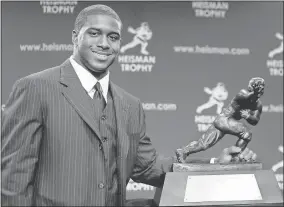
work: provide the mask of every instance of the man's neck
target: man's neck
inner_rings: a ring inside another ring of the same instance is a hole
[[[90,71],[87,67],[87,70],[98,80],[99,80],[103,78],[108,74],[108,70],[104,71],[106,72],[101,73],[97,73],[91,70]],[[86,68],[85,66],[84,68]]]
[[[89,71],[97,80],[99,80],[106,76],[108,74],[108,70],[107,68],[104,72],[98,73],[100,72],[94,72],[94,71],[90,69],[82,63],[82,62],[77,56],[73,54],[72,57],[75,61],[85,69]]]

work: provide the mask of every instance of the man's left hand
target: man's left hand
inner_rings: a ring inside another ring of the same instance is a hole
[[[224,149],[220,156],[217,158],[216,163],[226,164],[232,162],[232,161],[237,162],[253,162],[256,160],[257,156],[253,151],[248,148],[247,148],[241,152],[241,148],[234,146]]]

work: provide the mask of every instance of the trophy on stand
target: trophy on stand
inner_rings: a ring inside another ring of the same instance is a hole
[[[198,141],[193,141],[184,147],[176,150],[176,154],[178,162],[173,164],[173,172],[167,173],[165,179],[163,189],[157,189],[155,196],[155,201],[158,206],[185,206],[218,205],[228,205],[277,204],[283,204],[283,198],[272,170],[262,170],[262,164],[259,162],[240,162],[242,161],[238,154],[232,159],[239,162],[233,162],[229,164],[223,164],[217,163],[213,164],[195,163],[186,163],[186,158],[191,154],[206,150],[213,146],[227,134],[233,135],[237,137],[236,146],[241,148],[242,152],[245,149],[252,138],[252,134],[247,124],[240,120],[244,119],[251,125],[255,125],[259,122],[262,111],[262,105],[260,98],[264,93],[265,82],[263,78],[255,77],[250,80],[247,89],[242,89],[231,101],[227,107],[223,108],[221,113],[217,115],[213,123],[201,137]]]
[[[252,134],[248,126],[244,123],[239,120],[244,119],[251,125],[255,125],[259,122],[262,111],[262,104],[259,97],[263,96],[265,84],[264,79],[257,77],[250,80],[247,89],[243,89],[233,98],[228,106],[222,109],[222,111],[216,118],[213,123],[198,141],[193,141],[183,148],[177,149],[176,152],[177,158],[179,163],[185,163],[185,160],[188,155],[202,151],[204,151],[213,146],[219,141],[227,134],[230,134],[238,137],[238,141],[236,142],[236,146],[240,147],[243,151],[245,149],[252,138]],[[238,159],[237,155],[234,159]]]

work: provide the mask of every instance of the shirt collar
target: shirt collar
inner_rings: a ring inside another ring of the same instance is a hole
[[[75,61],[72,56],[69,58],[71,63],[81,83],[84,88],[88,93],[88,94],[91,93],[96,83],[99,81],[100,84],[102,89],[104,98],[107,103],[107,96],[109,85],[109,70],[107,73],[102,79],[98,80],[87,70]]]

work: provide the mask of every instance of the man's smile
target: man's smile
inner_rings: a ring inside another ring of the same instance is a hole
[[[92,50],[92,51],[98,59],[105,60],[107,60],[108,56],[113,55],[111,53],[107,53],[99,51],[96,51]]]

